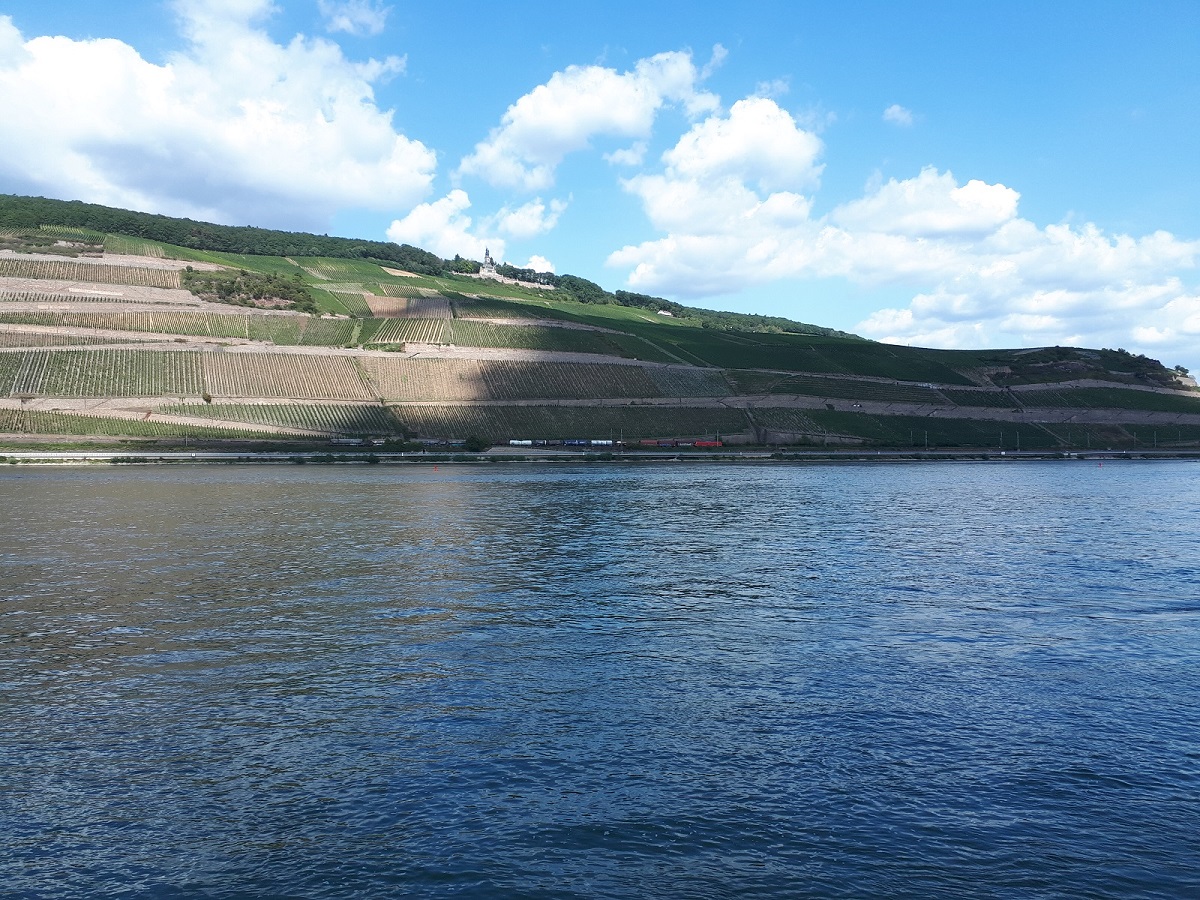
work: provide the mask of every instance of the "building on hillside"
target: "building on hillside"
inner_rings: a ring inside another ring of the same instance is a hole
[[[489,248],[485,248],[485,252],[484,259],[480,268],[480,274],[487,276],[494,277],[497,275],[495,262],[491,256]]]

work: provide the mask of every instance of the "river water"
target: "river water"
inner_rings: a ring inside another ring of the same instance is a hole
[[[1200,896],[1200,466],[1194,463],[992,462],[846,465],[249,466],[0,470],[0,894],[19,897],[1064,897]]]

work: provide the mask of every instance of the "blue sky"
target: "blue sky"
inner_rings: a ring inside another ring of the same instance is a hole
[[[1116,345],[1200,370],[1200,3],[706,3],[388,3],[372,0],[137,0],[119,4],[19,2],[0,4],[1,191],[81,199],[225,222],[408,241],[446,255],[480,256],[484,245],[506,259],[703,306],[785,315],[886,340],[934,346]]]

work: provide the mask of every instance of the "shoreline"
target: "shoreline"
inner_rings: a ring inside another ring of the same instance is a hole
[[[1004,451],[981,449],[944,450],[750,451],[727,453],[690,453],[642,451],[586,453],[568,451],[452,453],[403,452],[257,451],[120,451],[86,450],[70,451],[0,450],[0,466],[65,466],[82,467],[102,465],[138,466],[155,465],[418,465],[573,464],[701,463],[744,464],[903,462],[979,462],[1046,461],[1079,462],[1132,461],[1200,461],[1200,450],[1072,451]]]

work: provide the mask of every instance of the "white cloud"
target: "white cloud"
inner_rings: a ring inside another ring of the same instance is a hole
[[[472,232],[472,219],[464,213],[471,205],[468,194],[459,188],[439,200],[420,204],[402,219],[395,220],[387,230],[388,239],[397,243],[408,243],[428,250],[444,258],[453,258],[456,254],[470,259],[483,260],[485,250],[490,250],[494,259],[504,259],[505,242],[500,238],[483,236]]]
[[[911,127],[914,123],[914,116],[912,111],[898,104],[893,104],[885,109],[882,117],[884,121],[903,127]]]
[[[644,161],[647,150],[647,143],[639,140],[627,148],[620,149],[604,154],[603,158],[614,165],[629,166],[640,166]]]
[[[480,176],[493,185],[535,191],[552,186],[556,169],[565,156],[588,146],[594,137],[643,138],[649,135],[656,113],[666,104],[679,104],[693,117],[715,110],[719,102],[715,95],[697,89],[705,74],[697,71],[690,52],[667,52],[638,61],[632,70],[622,73],[600,66],[571,66],[552,75],[550,79],[516,101],[505,113],[499,126],[460,163],[458,174]]]
[[[552,199],[548,207],[539,197],[515,209],[504,208],[491,219],[497,230],[516,239],[529,238],[546,232],[554,228],[560,216],[567,206],[565,201]]]
[[[812,187],[817,184],[822,167],[815,162],[821,151],[821,142],[815,135],[799,128],[792,116],[767,97],[752,97],[736,102],[726,116],[712,116],[694,126],[663,158],[672,177],[697,182],[727,177],[753,182],[763,189]]]
[[[933,167],[926,167],[917,178],[902,181],[890,180],[869,195],[838,208],[830,218],[837,224],[851,230],[866,230],[920,237],[987,234],[1015,217],[1020,194],[1004,185],[989,185],[977,179],[959,188],[950,173],[939,174]]]
[[[175,5],[188,46],[161,65],[144,60],[131,46],[112,39],[77,41],[63,37],[21,38],[8,18],[0,18],[0,97],[4,97],[5,115],[0,118],[0,179],[11,191],[58,196],[199,218],[296,228],[325,228],[333,211],[350,205],[371,208],[407,207],[428,193],[437,163],[433,151],[395,131],[390,113],[376,107],[372,84],[404,69],[399,58],[356,63],[346,59],[336,43],[299,36],[286,45],[275,44],[258,24],[275,9],[268,0],[179,0]]]
[[[387,17],[391,9],[378,0],[318,0],[319,11],[326,21],[326,28],[331,32],[343,32],[360,36],[381,34],[385,28]]]
[[[24,45],[24,40],[20,32],[13,23],[10,16],[0,16],[0,68],[10,68],[27,61],[28,55]]]
[[[532,255],[529,260],[522,268],[532,269],[533,271],[547,273],[555,273],[555,268],[554,264],[544,257],[537,255]]]
[[[774,80],[759,82],[756,86],[754,95],[774,99],[781,98],[790,92],[790,84],[787,79],[772,79]]]
[[[761,280],[773,265],[782,239],[809,224],[810,201],[801,191],[819,183],[821,142],[815,135],[799,127],[792,116],[767,97],[753,97],[736,102],[727,115],[714,115],[693,126],[663,157],[665,166],[662,174],[640,175],[622,182],[626,189],[640,198],[650,222],[669,235],[663,239],[621,249],[610,256],[609,265],[632,268],[628,284],[639,289],[665,289],[683,296],[699,296],[730,291],[745,283],[749,269],[754,269],[753,280]]]
[[[728,117],[715,116],[693,127],[663,158],[663,171],[627,179],[624,187],[640,198],[648,219],[664,236],[612,252],[608,264],[626,270],[631,289],[690,298],[736,292],[748,286],[786,279],[842,277],[869,288],[906,287],[914,290],[908,307],[879,310],[854,328],[865,335],[889,341],[948,347],[1085,343],[1098,346],[1152,347],[1159,352],[1194,355],[1200,330],[1200,296],[1182,277],[1200,261],[1200,241],[1181,240],[1163,231],[1139,237],[1109,234],[1092,224],[1039,226],[1018,216],[1019,193],[1008,186],[972,179],[961,185],[952,174],[928,167],[912,178],[871,184],[863,195],[814,220],[809,192],[820,174],[820,142],[767,98],[751,98],[763,107],[750,111],[736,103]]]

